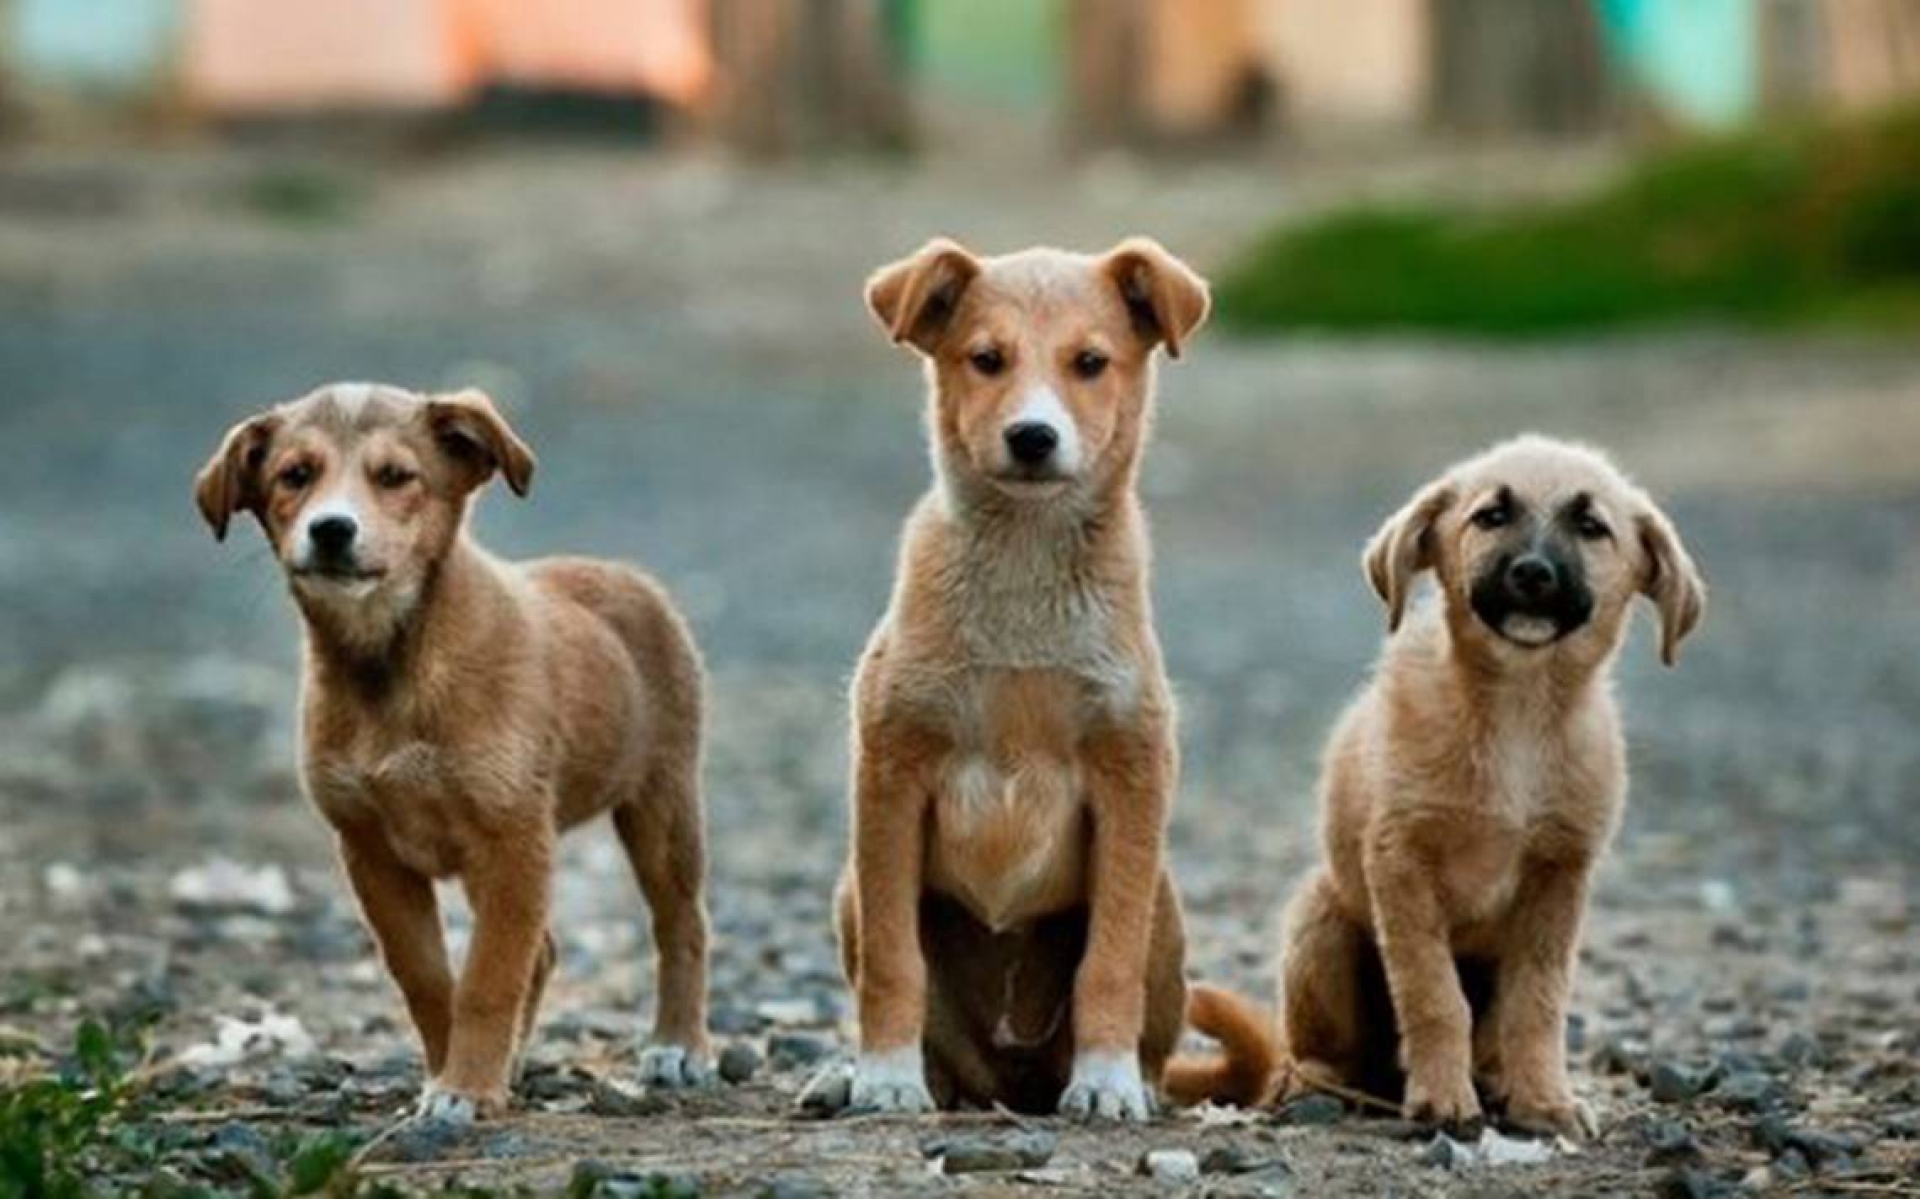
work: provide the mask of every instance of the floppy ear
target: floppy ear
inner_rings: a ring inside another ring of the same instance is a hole
[[[1386,521],[1370,541],[1363,558],[1364,569],[1373,588],[1388,607],[1388,632],[1396,631],[1402,621],[1414,576],[1433,565],[1431,532],[1436,519],[1454,502],[1453,486],[1445,480],[1429,485]]]
[[[243,511],[259,512],[265,500],[260,476],[273,433],[281,420],[274,413],[263,413],[236,424],[227,432],[218,448],[195,477],[195,497],[198,508],[218,541],[224,541],[233,514]]]
[[[426,420],[437,442],[466,472],[466,485],[470,490],[484,484],[497,469],[514,493],[523,497],[528,492],[536,464],[535,457],[484,393],[471,388],[456,393],[429,398],[426,407]]]
[[[962,293],[979,273],[980,263],[967,249],[947,238],[934,238],[909,257],[879,269],[869,277],[865,289],[866,303],[895,344],[907,342],[929,355],[957,308]]]
[[[1706,603],[1706,584],[1670,521],[1659,509],[1651,507],[1636,520],[1639,536],[1647,561],[1641,591],[1654,602],[1660,618],[1660,660],[1669,668],[1676,663],[1679,644],[1697,625],[1704,614]]]
[[[1119,289],[1138,333],[1150,343],[1163,343],[1170,358],[1180,358],[1185,341],[1201,326],[1210,311],[1211,301],[1207,282],[1153,239],[1135,236],[1120,243],[1107,256],[1105,268]]]

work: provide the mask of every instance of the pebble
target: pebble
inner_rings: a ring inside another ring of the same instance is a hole
[[[1155,1149],[1145,1153],[1139,1162],[1139,1173],[1164,1183],[1177,1184],[1193,1183],[1201,1176],[1201,1166],[1194,1152],[1183,1149]]]
[[[840,1061],[830,1064],[817,1072],[800,1093],[798,1104],[804,1113],[817,1117],[831,1116],[844,1110],[850,1105],[853,1070],[851,1062]]]
[[[1650,1064],[1647,1083],[1652,1100],[1662,1103],[1685,1103],[1699,1096],[1712,1082],[1712,1072],[1695,1068],[1672,1060],[1663,1059]]]
[[[922,1144],[925,1156],[940,1158],[942,1173],[952,1175],[1020,1170],[1044,1166],[1052,1158],[1057,1146],[1057,1139],[1053,1134],[1038,1130],[1022,1130],[1009,1133],[996,1133],[937,1138]]]
[[[616,1118],[637,1118],[661,1114],[671,1108],[671,1102],[656,1094],[632,1092],[606,1080],[595,1080],[590,1089],[587,1110],[594,1115]]]
[[[1647,1167],[1691,1165],[1699,1163],[1704,1157],[1697,1140],[1685,1126],[1677,1121],[1663,1120],[1654,1125],[1650,1132],[1648,1149],[1643,1160]]]
[[[1795,1068],[1822,1068],[1830,1063],[1830,1055],[1818,1040],[1802,1032],[1796,1031],[1789,1034],[1779,1045],[1777,1055],[1785,1065]]]
[[[774,1071],[785,1071],[803,1069],[815,1065],[826,1059],[832,1051],[832,1045],[824,1038],[810,1033],[790,1032],[775,1032],[768,1038],[768,1058]]]
[[[1309,1094],[1296,1099],[1284,1105],[1276,1114],[1275,1121],[1280,1124],[1294,1126],[1326,1125],[1340,1120],[1345,1115],[1345,1103],[1337,1097],[1323,1094]]]
[[[1786,1098],[1785,1088],[1763,1073],[1744,1071],[1723,1077],[1713,1091],[1713,1099],[1722,1106],[1737,1111],[1761,1111],[1781,1104]]]
[[[1275,1157],[1259,1155],[1240,1145],[1221,1145],[1209,1149],[1200,1160],[1200,1169],[1203,1174],[1223,1174],[1234,1175],[1271,1172],[1283,1175],[1292,1172],[1283,1159]]]
[[[753,1046],[744,1042],[734,1042],[727,1045],[720,1054],[717,1066],[720,1077],[728,1083],[736,1085],[743,1084],[751,1080],[762,1066],[762,1057]]]
[[[1678,1167],[1662,1177],[1658,1185],[1657,1194],[1663,1199],[1712,1199],[1723,1192],[1712,1177],[1703,1171],[1689,1167]]]

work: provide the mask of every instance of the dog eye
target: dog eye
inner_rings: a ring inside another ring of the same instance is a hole
[[[991,377],[998,375],[1004,369],[1005,363],[1004,357],[998,349],[989,347],[972,352],[969,356],[969,360],[974,369],[984,376]]]
[[[313,481],[315,470],[307,463],[296,463],[283,468],[276,477],[277,483],[284,488],[295,491],[303,489]]]
[[[1469,519],[1474,527],[1485,530],[1497,529],[1506,526],[1511,521],[1511,513],[1505,504],[1497,504],[1477,510]]]
[[[400,488],[413,481],[417,476],[415,472],[401,466],[387,465],[377,469],[374,475],[374,483],[380,488],[390,490]]]
[[[1073,370],[1078,377],[1084,380],[1092,380],[1099,377],[1107,367],[1109,360],[1106,355],[1092,350],[1087,350],[1079,353],[1073,360]]]
[[[1599,540],[1611,536],[1611,531],[1608,526],[1597,518],[1589,514],[1583,514],[1575,519],[1573,527],[1578,536],[1586,540]]]

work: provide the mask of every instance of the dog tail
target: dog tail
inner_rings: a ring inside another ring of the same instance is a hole
[[[1255,1107],[1266,1102],[1285,1059],[1273,1018],[1252,1002],[1227,990],[1198,984],[1189,991],[1186,1020],[1194,1028],[1220,1042],[1218,1054],[1178,1055],[1166,1064],[1161,1083],[1163,1094],[1185,1106],[1208,1100]]]

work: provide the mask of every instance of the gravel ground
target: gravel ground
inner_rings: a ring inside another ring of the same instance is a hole
[[[916,369],[872,332],[856,298],[865,271],[939,231],[997,249],[1046,239],[1093,247],[1144,229],[1206,266],[1278,208],[1435,187],[1468,175],[1421,164],[1324,172],[1096,164],[1007,178],[956,168],[767,173],[684,158],[526,149],[307,164],[339,203],[323,220],[276,219],[244,199],[289,167],[262,153],[17,154],[0,166],[0,668],[0,1082],[25,1076],[89,1014],[151,1014],[162,1073],[142,1119],[177,1180],[233,1186],[291,1130],[387,1131],[419,1085],[408,1035],[293,780],[294,621],[253,530],[216,547],[192,513],[188,479],[232,417],[331,377],[481,383],[506,402],[543,461],[532,499],[487,498],[481,535],[508,554],[568,549],[636,557],[664,578],[688,608],[710,662],[715,1031],[740,1082],[687,1098],[631,1089],[631,1040],[652,1000],[644,911],[610,838],[595,829],[571,841],[560,886],[562,965],[517,1114],[454,1140],[398,1130],[366,1154],[365,1175],[402,1186],[506,1184],[644,1194],[650,1178],[725,1193],[936,1193],[954,1189],[1333,1194],[1920,1192],[1920,961],[1913,872],[1920,850],[1920,349],[1890,341],[1694,332],[1511,348],[1382,341],[1200,342],[1163,375],[1161,425],[1148,470],[1162,633],[1182,707],[1186,770],[1172,848],[1192,921],[1191,972],[1268,995],[1273,910],[1314,854],[1312,780],[1321,737],[1376,650],[1383,616],[1356,569],[1359,545],[1402,495],[1451,459],[1522,427],[1597,439],[1664,497],[1714,585],[1712,612],[1675,672],[1659,670],[1642,626],[1619,671],[1633,749],[1633,804],[1594,903],[1568,1040],[1605,1135],[1579,1152],[1491,1165],[1393,1121],[1313,1107],[1254,1118],[1209,1110],[1120,1131],[975,1115],[916,1121],[803,1119],[793,1099],[811,1071],[846,1050],[847,1005],[831,946],[826,900],[844,840],[844,679],[885,598],[895,526],[924,482]],[[1585,165],[1501,160],[1459,190],[1525,189]],[[1009,1167],[952,1181],[962,1164]]]

